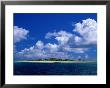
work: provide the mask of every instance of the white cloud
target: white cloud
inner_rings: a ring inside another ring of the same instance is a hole
[[[51,38],[52,36],[56,38],[55,39],[59,42],[57,43],[64,45],[62,44],[66,44],[73,35],[73,34],[70,33],[63,30],[62,30],[58,32],[56,32],[50,33],[50,32],[46,34],[45,38]]]
[[[20,52],[17,53],[17,56],[24,58],[31,59],[40,59],[53,58],[51,57],[56,58],[66,58],[67,59],[71,57],[65,52],[56,51],[58,50],[58,46],[55,44],[51,44],[49,43],[45,45],[44,49],[40,50],[42,49],[35,48],[35,46],[33,46],[29,48],[25,48],[25,49],[20,51]]]
[[[80,54],[84,54],[84,57],[87,58],[90,56],[86,55],[85,56],[85,52],[89,50],[90,49],[86,47],[82,47],[79,45],[95,44],[96,44],[97,40],[97,25],[96,20],[88,18],[90,19],[83,20],[81,24],[80,22],[75,24],[75,29],[72,31],[74,31],[81,35],[79,36],[74,33],[70,33],[63,30],[61,30],[57,32],[48,32],[45,37],[47,39],[53,38],[53,39],[57,40],[58,43],[57,44],[55,43],[49,43],[45,44],[40,40],[37,41],[36,44],[28,48],[26,48],[17,53],[19,57],[20,56],[25,58],[33,58],[31,59],[36,58],[34,59],[38,58],[40,59],[41,58],[52,58],[50,57],[59,58],[63,58],[68,59],[69,57],[69,59],[73,58],[73,55],[71,54],[72,55],[68,54],[71,53],[78,54],[74,57],[80,58],[82,57],[78,55]],[[23,39],[26,39],[26,35],[30,32],[25,29],[19,28],[15,26],[15,31],[16,31],[18,32],[14,33],[15,39],[16,41],[14,42],[19,42]],[[77,46],[78,44],[79,46],[79,47]],[[75,47],[76,46],[78,47]]]
[[[47,53],[48,58],[55,58],[66,59],[71,58],[70,55],[65,52],[55,52],[51,53]]]
[[[40,48],[37,47],[36,49],[36,45],[34,46],[29,47],[31,48],[25,48],[25,49],[20,51],[20,52],[17,53],[17,56],[24,58],[30,59],[29,58],[33,59],[40,58],[46,58],[45,51]]]
[[[53,44],[49,43],[44,46],[51,52],[56,52],[58,49],[58,45],[57,44]]]
[[[85,48],[73,48],[74,52],[77,53],[83,53],[89,49]]]
[[[93,19],[88,18],[88,19],[82,21],[82,23],[80,23],[80,22],[75,24],[75,29],[72,30],[76,32],[78,33],[82,36],[82,41],[84,41],[79,43],[82,44],[96,44],[97,42],[97,22]],[[80,40],[81,42],[81,39],[77,38],[76,39],[75,38],[76,42]]]
[[[32,50],[34,49],[34,46],[33,46],[28,49]]]
[[[47,39],[51,38],[53,36],[57,36],[57,32],[52,32],[54,33],[48,32],[45,37]]]
[[[39,49],[43,49],[44,47],[44,43],[43,42],[39,40],[38,42],[37,40],[36,47]]]
[[[89,50],[89,48],[71,48],[70,46],[66,46],[62,49],[64,49],[64,51],[68,52],[81,53],[86,53],[84,52]]]
[[[15,43],[19,42],[24,39],[27,39],[27,34],[30,32],[28,30],[21,28],[17,27],[19,26],[14,26],[14,43]]]
[[[82,45],[91,44],[96,44],[97,42],[97,22],[93,19],[87,18],[89,19],[83,20],[81,20],[83,21],[75,24],[75,28],[72,30],[75,32],[81,35],[79,36],[74,33],[74,34],[67,32],[63,30],[62,30],[58,32],[52,32],[54,33],[48,32],[45,37],[46,39],[53,38],[57,40],[59,44],[59,45],[63,45],[71,43],[69,44],[72,45],[80,45],[84,44]]]
[[[80,43],[82,41],[81,37],[75,36],[74,39],[76,43]]]

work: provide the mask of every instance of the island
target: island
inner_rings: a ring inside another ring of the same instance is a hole
[[[47,59],[40,59],[26,60],[18,60],[14,62],[25,62],[38,63],[84,63],[93,62],[97,62],[95,61],[85,61],[82,59],[75,60],[73,59],[65,59],[61,58],[63,59],[59,58],[51,58]]]

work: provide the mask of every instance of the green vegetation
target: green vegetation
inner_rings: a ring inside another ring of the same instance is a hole
[[[54,58],[51,58],[47,59],[39,59],[27,60],[15,61],[18,62],[22,62],[35,63],[86,63],[97,62],[95,61],[86,61],[82,59],[74,60],[68,59],[64,59]]]
[[[28,61],[76,61],[76,60],[64,59],[54,58],[51,58],[47,59],[42,59],[30,60]]]

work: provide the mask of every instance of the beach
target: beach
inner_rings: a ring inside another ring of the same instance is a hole
[[[20,62],[33,63],[88,63],[97,62],[95,61],[29,61],[23,60],[25,61],[14,61],[16,62]]]

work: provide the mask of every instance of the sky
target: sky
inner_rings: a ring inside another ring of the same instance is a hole
[[[95,13],[14,13],[13,17],[14,19],[13,27],[14,33],[13,35],[14,39],[14,43],[13,41],[14,47],[14,59],[17,60],[23,60],[42,59],[54,58],[73,59],[77,59],[92,60],[96,60],[97,54],[97,14]]]

